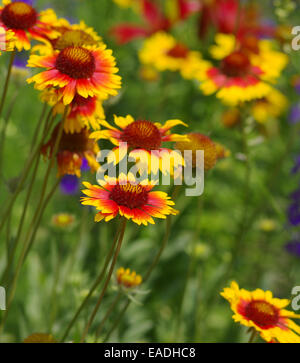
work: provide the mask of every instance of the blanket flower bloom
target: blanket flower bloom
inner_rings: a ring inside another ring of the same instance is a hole
[[[106,49],[106,45],[102,43],[96,46],[73,46],[65,48],[61,51],[56,51],[51,55],[42,56],[32,55],[28,62],[28,66],[34,68],[46,68],[46,71],[39,73],[26,81],[29,83],[35,83],[35,89],[44,90],[50,86],[55,87],[60,90],[60,94],[65,105],[69,105],[75,97],[76,93],[85,98],[97,96],[104,99],[109,95],[117,95],[117,91],[121,86],[121,77],[115,74],[119,69],[115,67],[116,63],[111,50]]]
[[[41,39],[41,43],[33,47],[32,52],[38,52],[42,55],[49,55],[55,50],[61,51],[66,48],[72,46],[95,46],[99,44],[102,40],[102,39],[93,28],[89,27],[82,21],[78,24],[70,24],[68,20],[63,18],[57,19],[59,18],[55,17],[52,22],[51,27],[55,32],[55,36],[50,37],[45,37]]]
[[[155,187],[147,179],[142,182],[138,183],[132,173],[127,174],[120,174],[118,178],[111,178],[105,175],[105,180],[98,180],[101,186],[92,185],[86,182],[83,183],[86,188],[83,192],[87,197],[82,197],[81,201],[83,205],[93,206],[99,211],[95,217],[95,221],[99,222],[103,220],[107,222],[120,215],[133,222],[139,225],[155,224],[154,218],[166,219],[166,216],[179,214],[173,207],[174,203],[166,193],[158,191],[151,191]]]
[[[274,298],[272,292],[259,289],[251,292],[244,289],[240,289],[236,282],[232,282],[230,288],[225,288],[221,295],[227,300],[228,300],[234,313],[233,317],[234,321],[250,328],[254,328],[266,342],[276,341],[282,343],[300,343],[300,327],[291,320],[291,318],[300,318],[300,315],[284,309],[290,302],[290,300]]]
[[[191,69],[195,68],[194,63],[198,65],[201,59],[201,53],[190,51],[184,44],[180,43],[171,35],[164,32],[159,32],[146,39],[142,48],[139,53],[139,57],[142,64],[155,67],[159,71],[166,71],[164,70],[177,71],[183,70],[187,74],[191,73]]]
[[[20,1],[2,0],[3,6],[0,6],[0,27],[4,28],[6,31],[10,31],[14,33],[15,40],[14,41],[14,47],[19,51],[31,49],[30,39],[40,40],[47,35],[50,39],[55,35],[55,31],[52,30],[50,26],[55,16],[54,10],[49,9],[38,13],[33,7],[24,1]]]
[[[96,130],[100,129],[101,120],[105,120],[105,114],[103,106],[103,100],[97,96],[84,98],[78,94],[76,94],[69,107],[68,114],[65,121],[64,127],[65,133],[72,133],[76,132],[78,133],[84,128]],[[59,91],[52,89],[47,89],[42,92],[41,97],[42,101],[47,103],[53,107],[53,114],[63,114],[65,107],[62,100],[59,101]]]
[[[252,42],[244,43],[239,44],[233,35],[218,34],[216,37],[216,45],[211,48],[211,53],[220,63],[216,66],[208,62],[202,63],[202,70],[197,73],[198,80],[201,82],[200,89],[207,95],[214,94],[226,104],[234,106],[240,103],[265,97],[271,90],[271,84],[276,82],[288,61],[288,57],[284,54],[273,50],[271,42],[266,40],[259,41],[253,46]]]
[[[128,115],[125,117],[114,116],[114,124],[119,127],[119,129],[110,125],[108,122],[102,120],[101,125],[107,128],[91,133],[91,138],[100,139],[108,139],[117,147],[113,149],[116,158],[116,162],[120,161],[119,155],[123,155],[123,150],[121,150],[121,143],[127,143],[129,151],[129,156],[136,158],[137,161],[145,158],[143,157],[147,154],[149,167],[153,172],[158,165],[162,171],[162,164],[164,157],[170,156],[171,152],[174,159],[174,166],[182,165],[184,163],[181,155],[170,149],[163,146],[163,142],[175,142],[188,140],[187,136],[183,135],[169,133],[172,128],[178,125],[188,126],[180,120],[169,120],[163,125],[146,120],[135,120],[132,116]],[[155,165],[151,166],[150,157]],[[168,172],[172,173],[172,170],[167,169]]]
[[[118,269],[116,275],[118,284],[123,287],[128,288],[133,288],[139,286],[142,282],[142,277],[134,272],[136,271],[131,271],[129,268],[125,269],[122,267]]]
[[[187,135],[188,139],[187,141],[177,142],[175,147],[182,152],[186,150],[192,150],[192,160],[185,160],[187,164],[191,164],[194,168],[197,167],[196,162],[197,161],[196,154],[197,151],[202,150],[204,151],[204,167],[205,171],[211,170],[215,165],[217,161],[218,157],[218,151],[215,143],[207,136],[200,133],[195,132]]]
[[[87,129],[82,129],[80,132],[71,134],[64,131],[61,139],[56,157],[58,166],[58,176],[71,175],[81,176],[81,168],[85,159],[86,159],[93,172],[99,168],[99,165],[96,161],[96,157],[99,150],[98,144],[89,138],[89,133]],[[54,130],[49,141],[42,147],[42,154],[51,158],[60,125],[59,123]]]

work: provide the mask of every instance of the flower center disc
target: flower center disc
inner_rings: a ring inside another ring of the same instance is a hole
[[[251,320],[262,329],[268,329],[277,325],[279,319],[279,315],[277,310],[274,306],[267,302],[262,300],[252,300],[246,307],[245,312],[246,317],[250,320]]]
[[[17,1],[9,4],[5,6],[2,12],[1,17],[2,22],[9,28],[18,29],[27,29],[32,27],[36,24],[37,20],[37,14],[34,8],[26,3],[21,1]]]
[[[228,56],[223,60],[222,69],[225,74],[230,77],[240,77],[244,76],[249,72],[251,64],[248,57],[244,54],[241,52],[234,52]]]
[[[68,30],[64,32],[64,33],[55,43],[55,49],[58,50],[62,50],[68,47],[75,46],[77,47],[82,46],[86,46],[98,44],[97,43],[93,38],[92,36],[81,30]]]
[[[59,151],[69,151],[75,153],[82,153],[86,151],[92,150],[93,139],[89,139],[88,134],[86,129],[83,129],[81,132],[72,134],[63,132],[59,148]]]
[[[96,67],[95,64],[95,59],[92,53],[88,50],[84,48],[80,47],[67,47],[59,53],[56,62],[56,67],[60,72],[69,76],[75,79],[86,79],[91,77],[94,73]]]
[[[168,52],[168,54],[169,56],[175,58],[186,58],[188,54],[189,50],[188,49],[185,45],[178,43]]]
[[[123,132],[122,139],[123,142],[127,142],[129,147],[134,149],[139,148],[150,150],[155,150],[160,148],[162,142],[161,135],[157,127],[151,122],[138,120],[132,123],[125,128]]]
[[[124,206],[131,209],[138,208],[146,204],[148,200],[148,193],[142,186],[138,185],[133,185],[129,183],[125,185],[116,185],[113,189],[110,194],[110,198],[114,201],[119,205]]]

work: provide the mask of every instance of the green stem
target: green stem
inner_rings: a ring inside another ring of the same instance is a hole
[[[160,259],[163,252],[167,245],[171,231],[171,216],[168,216],[166,222],[166,228],[163,240],[160,248],[157,254],[149,268],[143,280],[146,281],[149,279],[154,269],[157,265]]]
[[[60,279],[61,271],[61,263],[62,263],[61,259],[60,248],[62,241],[62,240],[61,236],[56,236],[56,250],[58,255],[57,256],[54,276],[53,283],[50,300],[50,308],[51,310],[49,315],[50,315],[49,333],[52,333],[53,326],[57,313],[57,300],[58,296],[57,295],[58,287]]]
[[[161,246],[158,252],[148,270],[143,280],[145,282],[149,279],[154,269],[158,263],[160,259],[163,252],[167,245],[171,231],[171,221],[172,217],[168,215],[166,222],[166,227],[165,232]],[[131,302],[130,298],[128,300],[124,306],[112,327],[105,337],[104,342],[107,342],[113,332],[117,327],[122,320],[125,314],[131,303]],[[174,190],[172,194],[172,199],[174,202],[177,198],[180,192],[181,188],[181,186],[175,186]]]
[[[1,117],[7,94],[9,83],[11,75],[12,68],[16,53],[15,49],[11,54],[9,64],[6,78],[4,86],[0,103],[0,117]]]
[[[122,296],[122,295],[121,291],[119,291],[116,297],[113,301],[111,305],[107,311],[104,317],[99,325],[98,329],[97,330],[95,339],[95,343],[97,342],[101,333],[103,327],[105,323],[109,317],[112,312],[113,311],[120,300]]]
[[[177,322],[175,332],[176,330],[176,336],[174,337],[174,341],[178,342],[181,337],[181,326],[183,314],[183,309],[187,290],[190,278],[192,275],[197,258],[196,251],[196,243],[198,239],[199,223],[199,219],[197,216],[196,220],[195,233],[192,239],[191,248],[191,255],[190,255],[188,267],[187,272],[185,278],[184,285],[179,305],[178,313],[177,318]],[[199,198],[198,209],[198,211],[200,211],[202,207],[202,200],[203,199]]]
[[[128,299],[120,313],[116,319],[113,325],[105,337],[103,341],[103,343],[106,343],[109,339],[114,330],[116,329],[119,324],[123,319],[123,317],[125,314],[130,305],[131,301],[132,300]]]
[[[242,245],[241,240],[242,242],[244,236],[247,231],[249,206],[250,193],[251,189],[250,190],[251,167],[249,157],[249,151],[246,131],[245,120],[243,120],[242,129],[242,138],[243,150],[245,157],[245,175],[243,197],[243,207],[242,216],[238,228],[235,238],[233,246],[233,255],[229,267],[227,271],[226,276],[230,275],[231,271],[233,270],[235,266],[240,253],[240,250]]]
[[[10,212],[15,202],[25,183],[28,176],[33,163],[35,159],[40,152],[40,150],[42,146],[47,135],[47,131],[50,129],[47,127],[43,135],[43,137],[39,144],[37,146],[31,153],[26,163],[22,173],[21,176],[20,180],[15,191],[8,202],[6,203],[6,207],[3,212],[2,214],[2,218],[0,224],[0,233],[4,226]],[[51,113],[49,113],[48,117],[50,117],[52,113],[52,110]],[[39,127],[39,125],[36,126]]]
[[[7,304],[7,308],[3,317],[0,327],[0,333],[3,331],[4,325],[8,316],[13,299],[15,295],[17,284],[21,269],[23,265],[29,250],[33,243],[38,227],[43,215],[43,213],[56,190],[58,185],[59,185],[60,180],[57,180],[57,182],[49,193],[44,202],[42,206],[40,215],[36,222],[34,231],[30,241],[27,243],[25,243],[20,257],[17,266],[11,286]]]
[[[9,120],[11,115],[19,92],[15,92],[14,96],[13,96],[8,110],[6,115],[4,119],[4,124],[2,128],[0,139],[0,178],[2,177],[4,181],[3,168],[4,148],[5,144],[7,128],[9,123]]]
[[[40,156],[38,156],[34,168],[30,183],[26,197],[18,229],[17,233],[12,250],[9,255],[9,258],[6,269],[5,269],[1,283],[3,286],[7,280],[15,255],[22,233],[23,228],[31,195],[33,190],[33,187],[37,172],[40,160]]]
[[[110,268],[99,298],[96,305],[86,326],[84,330],[83,334],[81,338],[81,343],[83,343],[95,318],[96,315],[100,307],[112,276],[113,271],[115,267],[116,263],[122,244],[125,232],[127,221],[125,217],[121,223],[121,230],[120,235],[116,249],[114,256],[112,260]]]
[[[113,242],[109,251],[107,255],[102,269],[99,275],[92,286],[88,294],[79,307],[64,333],[63,338],[62,336],[61,342],[65,342],[65,341],[68,336],[70,331],[77,320],[82,311],[85,307],[96,290],[99,285],[101,284],[109,263],[113,255],[121,230],[121,225],[120,225],[117,231]]]
[[[249,343],[253,343],[257,335],[257,333],[255,329],[254,330],[253,328],[252,333],[248,342]]]

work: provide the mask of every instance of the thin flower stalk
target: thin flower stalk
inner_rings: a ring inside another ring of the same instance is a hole
[[[96,315],[100,307],[112,276],[113,271],[115,267],[119,253],[120,252],[124,236],[127,222],[128,221],[124,218],[121,222],[121,230],[118,242],[114,256],[112,260],[110,268],[105,282],[101,292],[100,296],[96,305],[94,309],[84,330],[83,334],[81,338],[81,343],[83,343],[95,318]]]

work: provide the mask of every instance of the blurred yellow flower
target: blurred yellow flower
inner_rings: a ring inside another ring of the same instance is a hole
[[[75,220],[75,219],[74,215],[67,213],[61,213],[54,215],[52,218],[52,222],[53,226],[64,229],[67,228],[74,226]]]
[[[117,270],[117,281],[120,286],[124,286],[126,288],[131,288],[139,286],[142,282],[142,278],[139,274],[138,276],[135,271],[130,272],[132,271],[129,268],[125,269],[122,267]]]

